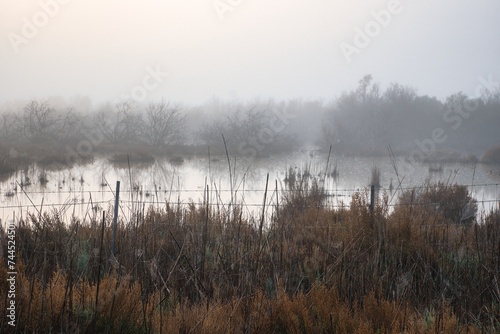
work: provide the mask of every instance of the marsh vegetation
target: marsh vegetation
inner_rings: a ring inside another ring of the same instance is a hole
[[[112,211],[95,212],[89,220],[62,221],[56,213],[30,216],[16,224],[17,247],[18,330],[27,332],[72,331],[148,333],[169,332],[221,333],[232,332],[318,332],[359,333],[390,332],[420,333],[495,332],[500,324],[500,312],[496,279],[499,275],[498,240],[500,222],[498,210],[484,213],[484,224],[475,224],[478,214],[467,188],[459,185],[431,184],[401,193],[394,210],[389,210],[387,195],[377,201],[374,212],[370,212],[368,194],[364,192],[354,193],[350,206],[332,209],[324,206],[325,193],[319,180],[294,175],[277,203],[268,208],[272,213],[263,226],[260,214],[244,218],[241,206],[234,206],[230,212],[207,202],[186,207],[168,203],[161,207],[139,210],[133,218],[119,221],[115,257],[110,259]],[[6,299],[6,267],[0,263],[0,306]],[[2,232],[2,251],[6,252],[5,233]],[[2,322],[2,333],[7,325]]]

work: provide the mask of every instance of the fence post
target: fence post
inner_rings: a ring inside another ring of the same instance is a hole
[[[370,227],[373,228],[374,220],[374,211],[375,193],[375,186],[373,185],[371,185],[371,189],[370,206]]]
[[[116,191],[115,204],[114,211],[113,230],[112,241],[111,258],[114,259],[115,249],[115,242],[117,226],[117,219],[118,213],[119,199],[120,181],[116,181]]]

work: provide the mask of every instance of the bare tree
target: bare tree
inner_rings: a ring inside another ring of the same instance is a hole
[[[222,106],[219,112],[220,116],[207,125],[202,127],[199,132],[199,136],[202,141],[210,146],[219,149],[224,149],[224,146],[233,152],[252,151],[257,151],[261,153],[266,153],[275,152],[293,146],[293,139],[281,130],[282,123],[275,123],[276,117],[272,110],[277,107],[271,102],[267,103],[254,103],[247,105],[234,105]],[[279,129],[275,128],[272,124],[279,124]],[[222,133],[226,141],[225,145],[222,140]]]
[[[373,78],[371,74],[364,76],[359,82],[358,87],[356,91],[356,95],[358,99],[358,101],[364,104],[371,104],[378,103],[380,98],[380,87],[378,83],[373,83]]]
[[[73,127],[76,121],[75,116],[71,108],[62,113],[57,111],[46,102],[39,102],[34,99],[23,108],[23,113],[21,117],[17,117],[17,122],[24,137],[33,142],[40,141],[44,141],[61,137],[69,132],[69,129]]]
[[[211,124],[203,127],[200,131],[199,135],[205,143],[213,147],[223,147],[221,136],[223,133],[227,141],[226,144],[230,149],[236,149],[238,145],[255,137],[257,137],[258,131],[264,126],[263,122],[265,115],[262,111],[258,111],[255,105],[252,106],[244,107],[246,109],[242,111],[241,106],[229,106],[237,109],[228,112],[220,118],[212,120]]]
[[[386,102],[398,106],[407,107],[409,104],[414,103],[417,96],[416,90],[410,87],[401,85],[402,84],[392,83],[386,90],[383,95]]]
[[[161,102],[151,103],[146,107],[145,114],[143,115],[140,130],[140,136],[141,140],[150,145],[157,146],[170,145],[180,143],[184,137],[184,133],[185,117],[181,113],[180,108],[176,107],[171,107],[168,103],[163,100],[159,101]]]
[[[116,144],[121,143],[131,143],[136,141],[138,136],[140,123],[140,116],[134,112],[134,103],[128,100],[116,102],[114,105],[108,104],[99,110],[93,119],[93,124],[108,143]]]

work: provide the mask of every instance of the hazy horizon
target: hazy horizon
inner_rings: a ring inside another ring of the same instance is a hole
[[[500,75],[497,57],[500,52],[500,42],[496,35],[500,25],[496,17],[500,10],[500,3],[482,0],[476,3],[444,1],[437,3],[429,1],[331,1],[317,0],[300,3],[281,0],[270,3],[262,1],[205,1],[196,5],[179,0],[166,2],[108,1],[47,0],[15,2],[3,0],[0,4],[1,61],[0,70],[0,103],[18,99],[46,99],[55,95],[70,99],[76,96],[87,96],[95,103],[114,100],[125,95],[155,99],[163,97],[168,100],[188,104],[201,104],[212,98],[248,100],[259,97],[283,100],[298,98],[330,100],[355,87],[364,75],[370,74],[385,87],[395,82],[415,88],[422,95],[436,96],[440,100],[460,90],[473,97],[480,77],[498,79]],[[348,44],[359,49],[347,57],[341,48]],[[369,43],[359,35],[357,28],[370,32]],[[150,76],[151,72],[160,73],[156,81]],[[366,45],[356,44],[355,37]]]

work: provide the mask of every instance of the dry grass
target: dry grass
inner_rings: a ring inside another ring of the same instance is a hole
[[[66,224],[55,214],[33,217],[17,226],[18,273],[17,285],[19,314],[18,329],[22,332],[68,332],[72,329],[91,332],[168,333],[172,332],[193,333],[261,332],[266,333],[420,333],[495,332],[500,324],[500,296],[498,292],[500,223],[498,211],[490,213],[482,225],[456,220],[455,211],[463,208],[452,206],[450,202],[464,203],[469,194],[459,186],[428,185],[408,204],[407,193],[400,198],[401,205],[390,213],[386,197],[377,204],[374,213],[370,213],[367,193],[354,194],[350,207],[333,210],[323,207],[324,193],[316,180],[296,179],[282,195],[283,203],[274,209],[272,218],[263,232],[259,231],[260,218],[243,219],[239,207],[229,217],[224,210],[209,206],[171,207],[140,212],[130,221],[120,222],[117,235],[116,262],[109,259],[111,243],[111,211],[107,214],[101,250],[101,221],[97,218],[87,222],[75,220]],[[0,309],[5,309],[6,267],[0,266]],[[445,205],[439,208],[423,205],[429,198],[441,200]],[[1,331],[8,329],[3,321]]]

